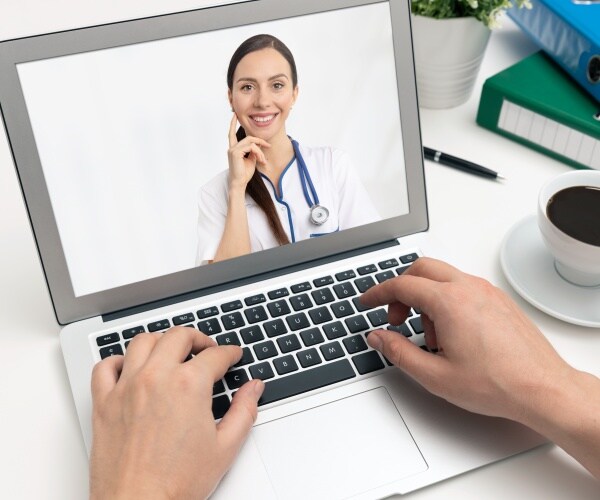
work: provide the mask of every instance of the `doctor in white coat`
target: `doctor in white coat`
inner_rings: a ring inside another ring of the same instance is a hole
[[[223,260],[305,239],[318,237],[381,219],[351,164],[349,156],[342,151],[327,147],[310,148],[299,144],[287,135],[285,123],[298,95],[298,79],[293,55],[281,41],[270,35],[257,35],[243,42],[232,56],[227,73],[228,95],[233,112],[229,133],[228,168],[201,187],[198,197],[199,207],[197,265]],[[316,121],[324,110],[315,110]]]

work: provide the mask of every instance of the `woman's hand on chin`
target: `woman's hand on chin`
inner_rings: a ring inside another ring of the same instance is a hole
[[[236,135],[237,117],[234,113],[231,122],[229,132],[229,148],[228,152],[229,172],[229,183],[230,189],[240,189],[245,191],[246,186],[254,174],[257,164],[266,164],[266,158],[261,148],[271,148],[270,144],[264,140],[256,137],[248,136],[238,142]]]

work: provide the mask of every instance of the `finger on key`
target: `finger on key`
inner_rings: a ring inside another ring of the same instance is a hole
[[[124,364],[121,376],[126,378],[137,372],[146,363],[162,334],[158,333],[139,333],[129,343],[126,349]]]
[[[234,345],[229,345],[225,346],[216,346],[207,348],[198,354],[190,361],[186,364],[192,369],[202,372],[201,377],[205,378],[212,388],[213,384],[224,376],[228,369],[240,360],[243,352],[241,347]]]
[[[190,327],[179,326],[168,329],[158,341],[150,356],[150,362],[155,360],[161,364],[165,362],[182,363],[188,356],[191,353],[195,354],[205,349],[216,345],[214,340],[195,329]]]
[[[119,379],[122,369],[124,360],[123,356],[117,355],[119,356],[111,356],[97,363],[93,368],[91,384],[92,398],[95,406],[103,399],[105,398],[108,393],[114,389]]]

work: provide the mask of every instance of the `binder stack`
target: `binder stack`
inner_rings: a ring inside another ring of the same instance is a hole
[[[478,124],[511,139],[577,168],[591,168],[600,169],[600,1],[596,2],[577,0],[531,0],[532,9],[509,9],[509,16],[543,49],[486,80],[482,90],[477,118]]]
[[[531,0],[532,9],[509,9],[507,12],[510,18],[526,33],[576,81],[600,103],[600,2],[596,0]]]

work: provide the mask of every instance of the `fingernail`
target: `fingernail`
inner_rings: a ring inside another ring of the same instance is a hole
[[[377,332],[372,332],[368,337],[368,342],[374,349],[379,350],[381,349],[382,345],[382,340]]]
[[[254,392],[257,398],[259,398],[262,394],[264,390],[264,383],[261,379],[256,379],[256,380],[253,387]]]

